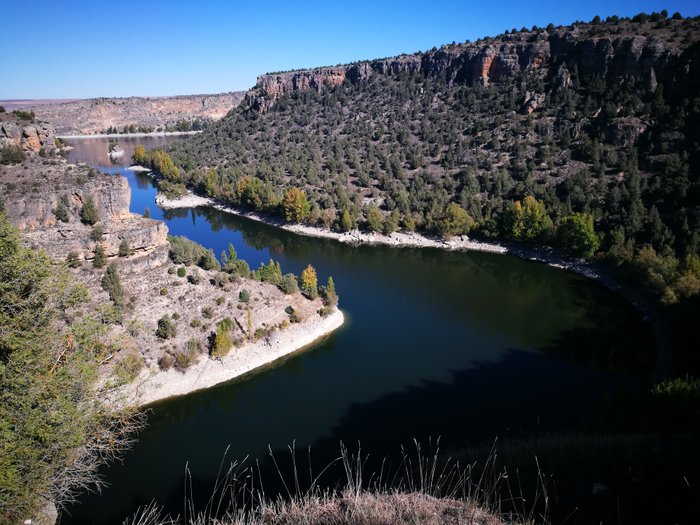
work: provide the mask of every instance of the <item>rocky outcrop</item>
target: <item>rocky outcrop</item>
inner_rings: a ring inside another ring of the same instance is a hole
[[[0,147],[14,146],[18,146],[27,151],[38,152],[43,149],[46,153],[56,150],[55,141],[56,137],[54,128],[50,125],[42,123],[25,123],[20,120],[4,120],[0,122]]]
[[[62,200],[67,207],[69,220],[67,224],[80,223],[80,212],[85,201],[91,196],[95,203],[100,219],[105,222],[115,222],[129,218],[130,190],[126,179],[119,176],[110,177],[98,176],[91,171],[60,163],[47,168],[48,174],[44,172],[44,179],[52,179],[53,185],[39,187],[22,183],[22,179],[29,180],[30,176],[20,174],[21,179],[17,182],[11,181],[9,195],[4,199],[4,207],[10,221],[22,230],[35,230],[61,226],[54,211]]]
[[[0,180],[5,191],[0,197],[9,221],[18,226],[24,243],[33,248],[40,248],[56,259],[65,259],[70,252],[76,252],[81,260],[93,260],[96,247],[100,244],[108,258],[118,257],[120,246],[125,240],[129,250],[128,256],[121,257],[123,265],[133,271],[141,269],[156,267],[166,262],[168,254],[167,227],[160,221],[144,218],[129,212],[130,190],[127,180],[121,176],[100,174],[87,167],[69,165],[61,158],[40,159],[32,158],[20,165],[4,167],[0,175]],[[94,202],[99,219],[94,227],[81,222],[81,210],[89,198]],[[93,229],[100,231],[98,236]]]
[[[306,90],[322,91],[347,82],[360,83],[377,74],[390,75],[421,73],[429,77],[442,75],[451,83],[477,83],[508,82],[526,73],[534,74],[551,81],[552,89],[559,90],[569,86],[571,81],[570,69],[575,68],[579,75],[599,75],[603,77],[638,78],[643,80],[650,91],[656,90],[657,82],[673,74],[682,53],[678,47],[667,43],[655,35],[637,35],[633,34],[593,36],[577,28],[568,27],[510,34],[474,43],[448,45],[433,51],[346,65],[263,75],[258,78],[255,88],[248,93],[245,104],[252,109],[263,112],[267,111],[278,98],[286,94]],[[535,109],[540,101],[536,98],[524,104],[523,111],[527,113]]]

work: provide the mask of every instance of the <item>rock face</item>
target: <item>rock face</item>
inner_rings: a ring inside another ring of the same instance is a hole
[[[52,123],[60,135],[88,134],[99,133],[110,127],[121,129],[131,125],[155,129],[175,125],[178,121],[199,119],[218,120],[238,105],[245,95],[242,91],[221,94],[163,97],[102,98],[66,101],[25,101],[11,106],[16,109],[32,110],[38,118]]]
[[[453,44],[432,51],[341,66],[268,74],[258,77],[255,88],[247,94],[245,103],[252,109],[262,112],[268,111],[276,99],[285,94],[306,90],[322,91],[348,81],[354,83],[363,82],[375,74],[390,75],[410,74],[420,72],[427,76],[444,75],[450,83],[480,83],[484,85],[494,82],[509,82],[522,73],[554,78],[554,87],[566,87],[571,81],[570,69],[575,68],[579,75],[599,75],[603,77],[636,77],[644,80],[649,89],[653,92],[658,81],[671,74],[671,65],[683,57],[679,47],[665,42],[654,35],[589,36],[576,27],[509,34],[475,43]],[[526,102],[523,112],[529,112],[536,108],[538,100],[534,98],[531,104]],[[689,72],[697,76],[699,72]]]
[[[107,257],[118,257],[120,245],[125,241],[131,253],[123,258],[123,265],[135,270],[159,266],[167,260],[167,227],[160,221],[140,217],[129,212],[130,190],[125,177],[100,174],[89,168],[69,165],[61,158],[52,158],[48,160],[32,157],[20,165],[3,167],[0,176],[4,192],[0,197],[9,220],[19,227],[24,242],[29,246],[43,249],[51,256],[58,259],[65,259],[69,252],[76,252],[82,260],[91,260],[98,244],[102,245]],[[95,226],[102,232],[98,239],[93,233],[93,226],[81,223],[81,211],[88,198],[92,199],[97,210],[99,219]],[[59,207],[63,207],[64,213],[57,212]]]
[[[38,152],[42,149],[47,152],[56,150],[55,141],[55,131],[53,127],[47,124],[39,123],[24,123],[21,121],[3,119],[0,123],[0,147],[15,146],[20,146],[23,150],[28,151]]]

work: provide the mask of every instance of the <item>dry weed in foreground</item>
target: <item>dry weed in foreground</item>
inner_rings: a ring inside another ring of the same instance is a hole
[[[254,469],[235,462],[224,472],[220,472],[206,508],[200,511],[194,510],[190,484],[185,516],[174,518],[166,516],[155,501],[125,521],[124,525],[396,525],[404,524],[425,525],[492,525],[546,523],[547,496],[541,474],[541,492],[535,497],[544,501],[545,514],[535,517],[534,507],[527,509],[522,495],[514,496],[506,472],[497,473],[494,468],[495,452],[476,477],[473,464],[463,468],[451,460],[439,461],[437,451],[429,456],[424,454],[419,444],[415,442],[416,454],[403,453],[399,467],[392,473],[385,472],[384,465],[367,479],[362,476],[367,457],[351,454],[341,444],[341,455],[316,476],[310,475],[309,488],[303,491],[293,447],[289,447],[293,463],[291,480],[285,478],[271,452],[271,457],[286,493],[286,497],[268,498]],[[319,479],[336,463],[341,463],[346,479],[337,489],[322,488]],[[516,516],[501,512],[502,501],[498,495],[503,492],[509,495],[510,508],[521,508]],[[505,483],[505,492],[500,489]]]

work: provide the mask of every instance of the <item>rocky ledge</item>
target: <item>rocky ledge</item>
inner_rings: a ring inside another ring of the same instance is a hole
[[[580,24],[510,32],[497,37],[458,44],[454,43],[428,51],[344,65],[266,74],[258,77],[256,85],[247,95],[244,103],[254,111],[267,112],[277,99],[286,94],[311,90],[321,92],[347,82],[355,84],[369,81],[375,75],[396,75],[420,73],[427,77],[443,76],[449,83],[479,83],[485,86],[491,83],[508,82],[524,74],[552,79],[556,85],[570,84],[573,70],[579,77],[597,75],[604,78],[618,78],[631,77],[643,80],[650,91],[654,91],[659,80],[675,74],[679,60],[688,65],[687,74],[697,76],[699,72],[691,70],[692,56],[699,51],[678,40],[678,34],[686,22],[680,20],[668,20],[662,29],[651,23],[643,24],[622,21],[613,32],[604,32],[594,24]],[[534,95],[523,104],[522,113],[529,113],[537,107],[539,94]]]
[[[56,150],[56,140],[55,131],[53,127],[47,124],[39,123],[33,121],[16,119],[10,116],[0,114],[0,148],[4,148],[12,146],[22,148],[22,150],[36,152],[43,151],[48,153]]]
[[[33,154],[24,163],[0,167],[0,184],[3,189],[0,199],[8,219],[20,229],[24,242],[31,247],[44,249],[51,256],[57,259],[64,259],[73,251],[80,260],[93,260],[97,246],[101,245],[107,260],[118,256],[121,248],[124,261],[134,269],[157,266],[167,260],[167,228],[162,222],[137,216],[129,212],[130,190],[127,180],[120,176],[107,176],[85,166],[71,165],[59,156],[42,157]],[[93,219],[86,221],[81,216],[88,200],[94,204],[95,214]],[[128,246],[128,254],[123,253]]]

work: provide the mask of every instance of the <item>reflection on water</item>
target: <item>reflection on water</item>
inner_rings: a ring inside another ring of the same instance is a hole
[[[131,165],[131,160],[135,147],[140,144],[150,149],[161,148],[174,141],[182,139],[186,136],[164,136],[135,137],[124,136],[107,138],[73,139],[67,139],[66,143],[73,148],[68,154],[67,160],[72,163],[83,162],[96,168],[127,167]],[[111,158],[109,154],[109,143],[116,143],[125,152],[122,156]]]
[[[198,482],[209,482],[216,474],[223,451],[230,445],[231,458],[265,458],[268,446],[279,451],[295,440],[298,448],[313,447],[320,463],[336,454],[338,441],[362,440],[378,456],[415,437],[440,436],[446,446],[516,435],[539,435],[563,429],[583,429],[595,415],[601,402],[621,389],[643,387],[653,356],[649,331],[629,305],[594,282],[542,265],[500,255],[381,247],[354,247],[326,240],[303,237],[207,208],[163,211],[154,206],[155,189],[149,178],[112,165],[105,171],[125,174],[132,188],[131,210],[165,220],[172,235],[184,235],[219,253],[231,243],[253,268],[273,257],[281,262],[283,270],[298,273],[310,262],[316,267],[321,282],[333,275],[347,319],[345,326],[317,347],[250,378],[154,405],[149,426],[123,464],[116,464],[105,472],[111,485],[101,496],[86,496],[66,523],[118,523],[138,506],[155,498],[181,513],[184,465],[188,464]],[[87,148],[76,148],[73,153],[106,151],[106,141],[96,141]]]

